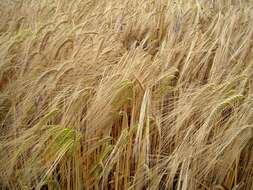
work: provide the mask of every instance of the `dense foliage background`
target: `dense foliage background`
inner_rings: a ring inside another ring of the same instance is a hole
[[[66,190],[89,189],[138,189],[176,189],[180,190],[213,189],[253,190],[253,23],[253,2],[244,0],[221,0],[217,1],[191,0],[170,1],[164,0],[27,0],[4,1],[0,2],[0,169],[0,189],[62,189]]]

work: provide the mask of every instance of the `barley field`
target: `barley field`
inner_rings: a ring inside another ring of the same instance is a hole
[[[0,7],[0,190],[171,190],[253,190],[253,0],[64,0],[1,0]]]

